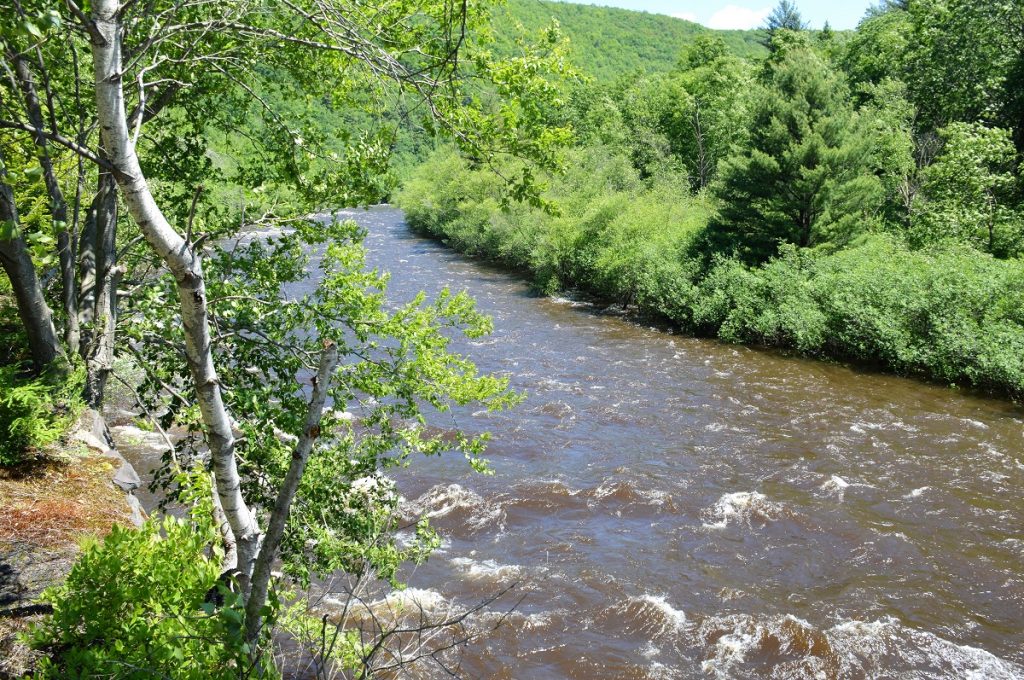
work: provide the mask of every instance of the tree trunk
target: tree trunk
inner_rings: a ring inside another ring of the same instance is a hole
[[[199,255],[171,226],[157,204],[148,186],[129,134],[122,82],[121,26],[117,0],[93,0],[92,14],[95,30],[91,31],[97,111],[103,146],[115,170],[115,177],[129,211],[151,248],[159,255],[174,277],[177,285],[188,366],[193,379],[210,451],[219,499],[237,544],[240,578],[245,593],[262,540],[262,535],[256,518],[244,500],[234,452],[235,441],[214,364],[204,276]]]
[[[78,262],[78,301],[80,336],[79,347],[70,349],[77,351],[84,360],[87,356],[90,343],[95,312],[97,266],[96,265],[96,220],[99,196],[99,190],[91,203],[79,235]]]
[[[708,184],[710,180],[711,169],[708,150],[706,148],[704,133],[700,117],[700,102],[695,100],[694,105],[693,125],[697,147],[697,155],[698,173],[697,171],[698,190],[704,189]]]
[[[113,367],[115,345],[117,288],[124,270],[116,263],[117,187],[113,174],[101,169],[98,180],[97,193],[92,205],[91,216],[91,250],[93,257],[92,283],[93,289],[89,299],[90,309],[91,330],[85,355],[87,376],[85,390],[86,401],[94,408],[99,408],[103,402],[107,379]]]
[[[28,339],[29,348],[36,371],[41,371],[63,355],[53,322],[51,311],[46,301],[26,244],[19,230],[19,221],[12,189],[6,182],[6,170],[0,153],[0,222],[7,224],[0,226],[0,262],[10,281],[20,317]]]
[[[261,611],[266,601],[272,564],[277,554],[296,493],[314,444],[320,433],[320,424],[324,406],[334,371],[339,361],[337,344],[326,340],[320,360],[319,369],[313,383],[314,388],[302,434],[293,451],[292,459],[269,519],[266,535],[253,572],[250,596],[246,604],[245,629],[247,643],[255,650],[261,628]]]
[[[67,219],[67,204],[55,174],[46,137],[43,133],[44,123],[41,106],[31,70],[27,61],[23,56],[15,55],[14,60],[15,73],[23,95],[30,124],[39,132],[33,137],[38,150],[37,157],[43,172],[44,181],[49,195],[53,226],[56,231],[62,289],[62,300],[65,317],[65,342],[72,350],[79,346],[79,331],[77,305],[77,295],[75,291],[74,255],[72,251]]]

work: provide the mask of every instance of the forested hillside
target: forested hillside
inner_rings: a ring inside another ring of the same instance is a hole
[[[1021,3],[922,2],[889,4],[871,11],[852,36],[808,31],[793,3],[781,2],[768,25],[769,48],[763,57],[743,58],[717,34],[697,37],[668,72],[651,71],[615,85],[577,85],[563,91],[567,104],[560,119],[574,128],[576,143],[565,159],[566,173],[547,176],[548,191],[532,205],[510,202],[489,169],[447,150],[438,153],[406,183],[400,201],[415,228],[444,239],[454,247],[529,271],[543,291],[581,290],[668,320],[685,332],[748,343],[789,348],[808,355],[846,359],[951,383],[970,384],[1018,396],[1024,394],[1024,299],[1020,298],[1024,276],[1024,210],[1020,169],[1022,143],[1020,83],[1024,68]],[[654,18],[611,12],[607,16],[646,27]],[[564,9],[571,16],[589,16],[590,8]]]
[[[745,58],[762,57],[765,51],[762,31],[712,31],[698,24],[669,16],[605,7],[547,0],[509,0],[508,4],[499,9],[496,24],[501,46],[508,46],[511,26],[517,23],[533,34],[556,20],[570,43],[570,59],[581,71],[601,81],[608,81],[635,72],[653,73],[669,71],[676,66],[681,51],[699,36],[713,33],[722,39],[732,55]]]

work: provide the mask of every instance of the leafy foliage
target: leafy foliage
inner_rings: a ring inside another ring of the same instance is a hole
[[[53,376],[27,377],[19,365],[0,366],[0,466],[13,466],[28,460],[43,448],[59,440],[79,415],[81,404],[80,393],[83,375],[80,369],[69,376],[62,376],[58,379]]]
[[[202,525],[168,516],[159,521],[152,519],[139,529],[115,527],[101,543],[91,538],[64,584],[47,590],[42,597],[55,608],[31,633],[33,645],[51,652],[40,665],[39,676],[48,678],[87,677],[141,678],[154,676],[181,679],[245,677],[250,662],[242,639],[242,610],[235,594],[223,589],[224,605],[217,607],[206,601],[207,593],[215,589],[220,571],[218,557],[207,552],[214,531],[209,515]]]
[[[477,337],[490,331],[490,319],[478,313],[467,295],[444,292],[432,303],[421,297],[393,308],[386,297],[387,275],[366,269],[362,230],[351,222],[295,223],[293,232],[218,248],[207,262],[213,318],[222,336],[215,353],[222,378],[234,387],[225,397],[244,435],[240,449],[247,469],[260,471],[244,478],[246,496],[263,507],[271,506],[292,458],[294,442],[304,431],[310,367],[327,337],[335,341],[346,360],[331,381],[332,411],[326,417],[289,519],[282,555],[287,572],[306,583],[311,574],[326,574],[341,569],[354,574],[373,573],[392,581],[401,562],[423,560],[435,542],[425,525],[418,542],[400,550],[394,542],[398,497],[385,472],[416,454],[434,456],[453,451],[463,453],[472,467],[484,472],[486,437],[452,436],[427,427],[429,413],[474,402],[499,410],[518,400],[502,378],[478,374],[469,360],[448,350],[451,332]],[[139,363],[149,371],[141,392],[149,396],[153,409],[166,406],[165,420],[192,428],[196,434],[179,443],[178,460],[202,460],[201,419],[190,390],[180,391],[168,403],[163,385],[184,383],[187,369],[176,360],[177,346],[161,340],[176,331],[177,321],[166,316],[166,300],[174,296],[174,280],[165,276],[155,282],[133,310],[138,317],[129,332],[138,345]]]
[[[1003,257],[1019,255],[1022,244],[1024,221],[1016,205],[1018,181],[1015,175],[1017,156],[1008,130],[986,127],[980,123],[955,123],[940,130],[946,144],[935,162],[924,170],[924,183],[913,214],[912,236],[917,243],[928,243],[944,239],[952,239],[973,244],[979,249]]]

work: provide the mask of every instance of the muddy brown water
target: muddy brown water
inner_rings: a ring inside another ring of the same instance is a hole
[[[494,335],[456,344],[484,370],[506,375],[528,397],[514,412],[456,412],[455,423],[470,431],[490,430],[493,476],[474,475],[462,459],[421,461],[399,475],[400,490],[413,510],[430,514],[445,543],[428,563],[403,575],[423,606],[469,606],[514,580],[523,599],[503,624],[463,651],[462,673],[479,678],[963,678],[1024,678],[1024,471],[1021,412],[1012,404],[918,382],[670,334],[571,300],[538,298],[516,277],[465,259],[434,242],[412,235],[395,208],[342,212],[367,228],[370,262],[392,274],[390,293],[399,301],[447,287],[467,290],[494,319]]]

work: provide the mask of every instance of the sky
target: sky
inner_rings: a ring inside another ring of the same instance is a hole
[[[675,16],[718,29],[747,29],[761,26],[775,4],[777,0],[570,0],[575,2],[604,5]],[[870,6],[877,4],[877,0],[795,0],[805,21],[809,22],[812,28],[821,28],[827,20],[834,29],[853,29]]]

